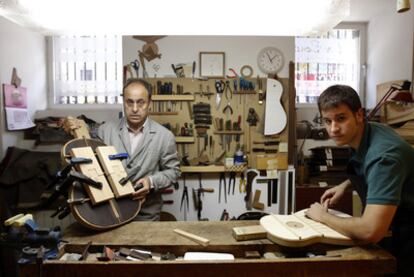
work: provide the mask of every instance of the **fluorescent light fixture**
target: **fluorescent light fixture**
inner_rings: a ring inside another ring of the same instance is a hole
[[[207,1],[187,0],[153,0],[149,1],[127,0],[115,0],[111,1],[99,0],[0,0],[0,15],[26,27],[29,27],[44,34],[93,34],[150,35],[262,35],[281,36],[314,35],[327,31],[335,26],[349,15],[350,5],[349,0],[249,0],[211,0]]]

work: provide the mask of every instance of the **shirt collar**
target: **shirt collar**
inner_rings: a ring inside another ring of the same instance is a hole
[[[361,163],[363,160],[366,154],[369,144],[370,135],[371,131],[371,127],[370,123],[366,122],[364,125],[364,131],[361,141],[357,150],[355,150],[352,148],[351,147],[352,159],[354,160]]]
[[[132,129],[129,125],[127,120],[125,120],[125,125],[129,133],[130,132],[136,134],[142,132],[143,132],[144,128],[145,127],[146,127],[148,121],[148,117],[147,117],[143,125],[137,130]]]

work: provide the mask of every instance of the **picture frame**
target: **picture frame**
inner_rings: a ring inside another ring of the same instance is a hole
[[[225,74],[225,53],[223,52],[200,52],[199,55],[200,73],[200,77],[215,78],[224,78]]]

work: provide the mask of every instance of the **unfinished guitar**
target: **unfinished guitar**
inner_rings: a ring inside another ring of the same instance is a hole
[[[260,221],[261,226],[266,230],[268,239],[280,245],[291,247],[301,247],[317,243],[323,243],[339,245],[354,245],[356,242],[327,226],[321,223],[315,221],[305,216],[305,209],[290,215],[269,215],[261,218]],[[342,217],[349,217],[349,215],[339,212],[340,211],[329,210],[329,213]]]
[[[140,211],[141,206],[141,202],[137,200],[132,200],[131,195],[134,191],[134,187],[130,181],[121,161],[125,156],[119,154],[113,146],[106,146],[102,141],[91,139],[85,124],[83,121],[81,127],[73,130],[74,139],[65,144],[62,148],[61,152],[62,160],[67,164],[71,165],[75,171],[71,173],[72,181],[68,190],[68,202],[70,210],[77,221],[86,227],[97,230],[104,230],[120,226],[134,219]]]

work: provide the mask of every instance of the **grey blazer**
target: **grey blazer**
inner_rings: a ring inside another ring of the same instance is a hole
[[[122,162],[128,173],[134,172],[135,174],[131,181],[135,181],[146,176],[150,176],[154,187],[154,191],[147,195],[146,199],[136,220],[159,220],[162,203],[162,199],[160,189],[168,187],[178,179],[180,175],[179,162],[176,144],[174,135],[167,129],[158,123],[149,118],[143,130],[143,138],[134,153],[131,153],[131,146],[125,118],[121,118],[117,123],[109,122],[100,126],[98,132],[99,137],[107,144],[115,147],[119,153],[127,152],[130,157]]]

